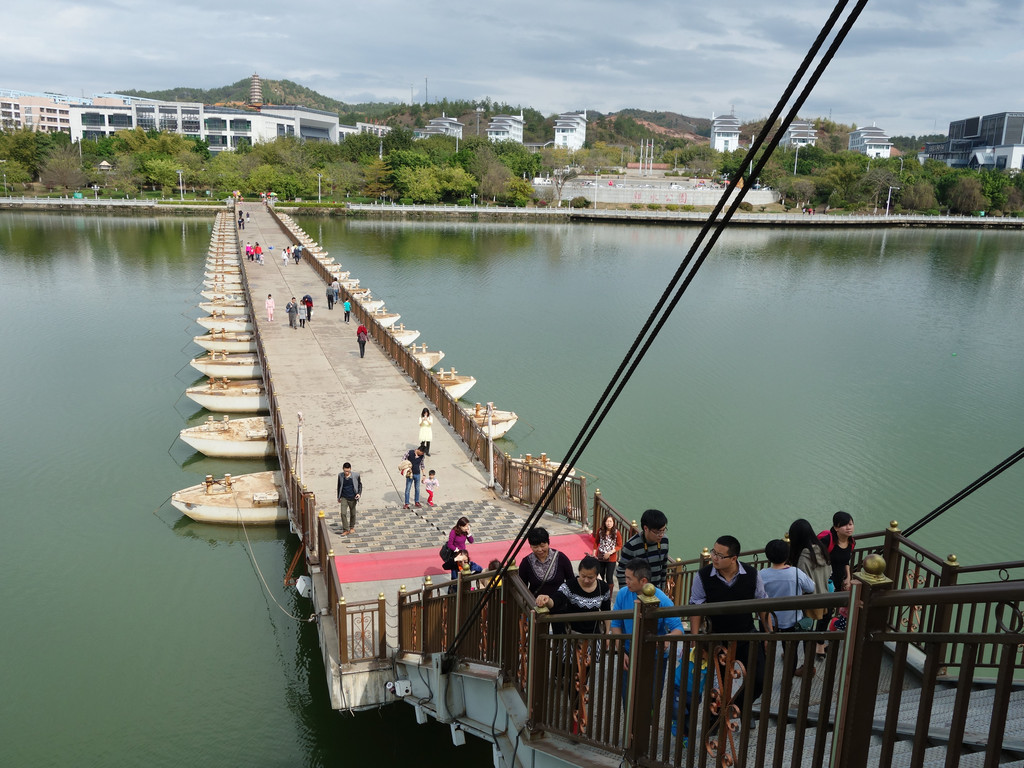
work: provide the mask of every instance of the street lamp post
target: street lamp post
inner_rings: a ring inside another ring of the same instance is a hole
[[[321,173],[317,173],[318,181],[318,204],[322,203],[321,202],[321,181],[322,175]]]
[[[796,150],[794,162],[794,166],[793,175],[795,176],[797,173],[797,165],[799,153],[800,145],[796,143]]]
[[[179,188],[180,200],[183,201],[183,170],[176,170],[179,178]]]
[[[894,189],[898,191],[901,188],[898,186],[889,186],[888,190],[886,206],[886,216],[889,216],[891,198],[891,194]]]
[[[476,193],[472,193],[471,196],[473,203],[474,207],[476,204],[477,195]]]

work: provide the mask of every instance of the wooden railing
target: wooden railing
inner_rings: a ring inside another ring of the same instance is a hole
[[[527,459],[513,459],[494,446],[474,417],[473,413],[463,408],[440,381],[434,371],[422,364],[407,346],[400,341],[355,299],[349,288],[342,284],[340,293],[342,300],[351,301],[353,317],[367,327],[370,336],[412,380],[467,446],[471,454],[488,468],[493,460],[495,482],[511,499],[531,506],[540,499],[553,477],[557,468]],[[578,473],[569,477],[547,506],[547,511],[587,527],[588,501],[585,476]],[[334,280],[332,269],[339,271],[341,264],[327,263],[304,247],[303,258],[327,286]],[[270,213],[293,244],[297,242],[292,232],[275,211],[270,208]]]
[[[905,572],[899,561],[935,558],[917,546],[901,550],[906,540],[895,526],[875,537],[864,535],[865,548],[888,552],[891,563],[875,551],[861,556],[852,591],[789,598],[665,608],[642,597],[631,610],[585,615],[590,620],[632,619],[634,634],[554,634],[554,626],[574,617],[539,612],[515,571],[510,571],[492,602],[500,605],[500,616],[483,619],[457,650],[459,658],[501,668],[505,682],[519,691],[526,706],[530,737],[552,732],[644,766],[781,765],[783,751],[802,765],[866,766],[868,744],[881,741],[882,764],[888,764],[898,739],[913,740],[916,757],[937,738],[930,725],[931,692],[913,705],[914,723],[901,725],[903,691],[955,689],[954,714],[947,745],[947,764],[957,764],[961,755],[979,748],[998,759],[1011,692],[1024,687],[1024,580],[1002,577],[1024,568],[1024,562],[994,564],[971,571],[993,575],[997,581],[937,586],[930,579],[895,581],[886,574]],[[660,635],[659,619],[701,617],[704,626],[718,615],[824,607],[849,613],[845,632],[800,631],[783,633]],[[457,603],[458,595],[432,587],[417,594],[400,595],[399,634],[405,650],[428,654],[446,650],[466,613]],[[984,734],[963,734],[973,682],[992,687],[993,715]],[[827,640],[826,658],[816,665],[816,675],[796,678],[782,671],[813,664],[815,643]],[[459,583],[466,609],[473,605],[472,578]],[[892,654],[891,680],[882,681],[881,654]],[[492,636],[496,620],[501,626],[498,652],[481,639]],[[877,701],[884,701],[884,719],[875,719]],[[921,618],[914,623],[901,619],[915,611]],[[764,693],[753,697],[760,676]],[[883,682],[890,692],[878,699]],[[683,733],[697,736],[684,742]]]

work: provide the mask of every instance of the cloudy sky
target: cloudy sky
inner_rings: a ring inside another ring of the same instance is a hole
[[[708,117],[733,110],[742,121],[767,116],[834,4],[829,0],[711,0],[650,0],[640,3],[587,0],[488,2],[400,0],[212,3],[193,0],[50,0],[44,3],[7,3],[0,28],[0,88],[85,95],[131,88],[157,90],[180,86],[208,88],[230,84],[257,71],[264,79],[288,79],[345,102],[459,99],[484,99],[535,108],[546,114],[579,109],[608,112],[630,107]],[[800,115],[862,125],[877,124],[892,135],[944,134],[951,119],[1024,108],[1015,79],[1024,67],[1024,4],[1016,0],[872,0]]]

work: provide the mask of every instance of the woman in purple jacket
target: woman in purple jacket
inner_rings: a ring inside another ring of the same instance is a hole
[[[458,579],[459,569],[462,562],[468,562],[472,574],[482,573],[482,567],[470,559],[466,543],[474,543],[474,539],[471,533],[470,521],[464,516],[459,518],[455,526],[451,529],[448,540],[448,547],[454,554],[456,568],[450,570],[452,580]]]

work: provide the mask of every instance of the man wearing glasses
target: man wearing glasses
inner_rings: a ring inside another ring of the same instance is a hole
[[[750,565],[739,562],[740,543],[735,537],[726,535],[718,538],[711,552],[711,563],[701,568],[691,587],[690,604],[696,605],[744,600],[767,599],[767,594],[759,572]],[[753,670],[749,666],[749,640],[736,643],[736,659],[747,667],[746,678],[753,681],[753,699],[757,699],[762,691],[766,656],[763,642],[757,642]],[[746,633],[755,631],[753,612],[749,611],[739,613],[717,615],[710,619],[713,633]],[[690,616],[690,632],[696,634],[700,632],[702,616]],[[733,703],[742,708],[744,695],[748,687],[744,684]],[[763,627],[770,628],[768,611],[758,611]]]
[[[640,558],[647,562],[651,573],[649,580],[655,587],[663,591],[666,589],[669,542],[665,534],[667,530],[667,517],[662,511],[655,509],[647,509],[641,517],[641,532],[629,538],[620,551],[616,571],[616,578],[620,588],[626,587],[626,565],[633,559]]]

